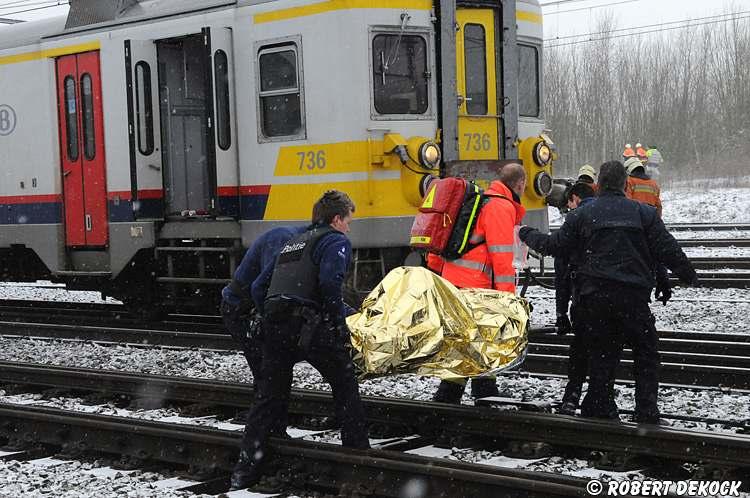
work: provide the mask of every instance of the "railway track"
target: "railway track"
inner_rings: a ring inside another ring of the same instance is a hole
[[[707,271],[699,271],[698,275],[701,285],[710,288],[750,288],[750,270],[746,271],[717,271],[713,272]],[[554,286],[554,271],[545,271],[544,273],[538,272],[531,272],[535,280],[531,285],[535,283],[540,283],[546,286]],[[675,277],[670,274],[670,281],[673,286],[680,286],[680,281]]]
[[[720,223],[669,223],[665,225],[669,231],[696,231],[700,232],[705,231],[745,231],[750,230],[750,224]],[[555,230],[560,228],[560,225],[552,225],[549,230]]]
[[[565,496],[586,496],[585,480],[567,476],[506,469],[439,458],[432,458],[397,451],[395,444],[389,448],[366,451],[348,449],[335,445],[301,440],[273,438],[269,445],[272,461],[269,471],[280,479],[282,487],[346,495],[393,497],[402,496],[409,483],[415,481],[431,496],[445,497],[482,496],[519,496],[536,497]],[[226,490],[228,486],[228,474],[238,455],[240,434],[233,431],[146,421],[137,419],[94,415],[46,408],[4,405],[0,409],[0,417],[3,421],[0,434],[8,439],[23,435],[29,443],[119,455],[176,466],[204,467],[202,474],[218,476],[190,489],[194,492]]]
[[[673,331],[660,331],[659,349],[661,354],[661,380],[666,383],[688,386],[720,386],[735,389],[750,390],[750,335]],[[218,350],[236,350],[237,346],[232,338],[218,325],[210,327],[204,325],[198,329],[211,332],[194,332],[189,328],[179,330],[73,325],[10,321],[0,323],[0,329],[3,337],[23,337],[50,340],[93,341],[100,344],[128,344],[134,347],[148,348],[157,346],[161,347]],[[548,331],[555,329],[531,329],[528,353],[520,370],[533,373],[562,374],[567,373],[567,361],[570,336],[561,337]],[[618,380],[632,380],[632,353],[626,348],[617,376]]]
[[[484,448],[502,448],[503,454],[512,455],[516,452],[525,452],[527,458],[541,455],[595,453],[589,457],[601,468],[612,469],[611,463],[623,455],[645,459],[638,464],[662,466],[667,462],[678,466],[688,462],[698,465],[750,470],[750,435],[726,434],[622,423],[555,415],[539,411],[528,411],[529,403],[502,402],[492,398],[480,400],[481,406],[460,406],[369,397],[363,397],[370,426],[390,427],[387,447],[393,449],[413,449],[434,444],[438,441],[472,441]],[[193,404],[198,399],[205,405],[214,406],[216,412],[247,407],[253,389],[248,385],[201,380],[22,364],[2,363],[0,382],[63,389],[79,392],[94,392],[138,397],[151,396],[163,401]],[[291,416],[317,417],[332,414],[332,395],[323,392],[294,390],[290,402]],[[27,439],[45,431],[21,423],[24,418],[34,420],[34,414],[11,415],[4,411],[8,405],[3,405],[0,416],[13,422],[0,425],[0,436]],[[43,437],[53,439],[34,442],[74,445],[80,441],[69,431],[60,429],[60,423],[69,424],[58,420],[57,430]],[[142,450],[148,445],[132,441],[121,434],[116,442],[119,448],[130,451]],[[220,467],[227,470],[236,454],[216,457]],[[183,451],[181,464],[186,457],[195,458],[193,451]],[[161,443],[160,448],[174,448],[180,446]],[[513,405],[520,410],[496,409]],[[148,447],[145,451],[151,456],[158,453]],[[109,421],[101,416],[98,420],[105,426]],[[354,456],[363,456],[362,452],[353,452]],[[347,450],[338,450],[340,454],[347,454]],[[198,431],[190,426],[188,432]],[[480,470],[474,469],[476,479]]]

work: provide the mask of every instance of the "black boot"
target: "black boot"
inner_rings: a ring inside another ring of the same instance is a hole
[[[557,411],[559,414],[566,415],[575,415],[578,407],[578,404],[570,400],[563,399],[561,404]]]
[[[443,380],[440,384],[438,389],[433,398],[433,401],[438,402],[454,404],[460,404],[465,387],[465,385]]]
[[[261,476],[256,463],[250,457],[244,449],[240,453],[240,457],[233,470],[231,477],[231,490],[233,491],[247,488],[254,485],[259,481]]]
[[[495,378],[478,377],[471,380],[471,388],[472,396],[476,399],[488,397],[495,397],[499,396],[499,391],[498,391]]]
[[[570,385],[570,382],[566,388],[566,389],[559,408],[558,413],[565,415],[575,415],[581,395],[581,389]]]

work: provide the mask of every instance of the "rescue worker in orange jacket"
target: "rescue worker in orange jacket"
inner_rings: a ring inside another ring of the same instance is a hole
[[[641,163],[645,165],[647,161],[648,157],[647,156],[647,150],[643,147],[641,143],[637,143],[636,145],[635,154],[637,158],[641,161]]]
[[[630,158],[625,163],[625,167],[628,175],[625,194],[629,198],[655,207],[657,211],[657,215],[661,218],[662,214],[662,204],[660,198],[660,189],[657,183],[646,175],[645,169],[639,158]]]
[[[525,212],[520,199],[526,187],[526,172],[520,164],[512,163],[504,166],[500,173],[500,179],[492,182],[484,194],[489,198],[479,214],[475,228],[470,238],[471,244],[479,244],[455,260],[444,260],[437,255],[428,254],[428,267],[459,288],[487,288],[515,293],[515,283],[516,271],[513,265],[513,248],[515,237],[515,227],[520,224]],[[460,404],[466,382],[456,382],[442,381],[433,401]],[[472,380],[472,395],[476,398],[498,395],[495,378],[481,377]]]
[[[624,161],[631,157],[635,157],[636,155],[635,151],[634,150],[630,144],[629,143],[625,145],[625,148],[622,154],[623,158],[623,162]]]

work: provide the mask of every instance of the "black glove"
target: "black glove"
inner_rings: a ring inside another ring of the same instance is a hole
[[[526,226],[521,226],[519,230],[519,238],[523,241],[525,242],[528,235],[530,233],[534,230],[532,227]]]
[[[562,314],[557,316],[556,322],[557,334],[562,336],[572,332],[572,326],[567,314]]]
[[[661,284],[657,284],[655,291],[654,297],[656,301],[661,301],[665,306],[669,300],[672,296],[671,288],[667,285]]]
[[[344,322],[340,322],[332,324],[331,329],[333,336],[337,339],[341,341],[345,344],[349,344],[350,342],[351,333],[348,325]]]

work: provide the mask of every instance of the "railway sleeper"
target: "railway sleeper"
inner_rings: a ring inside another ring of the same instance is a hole
[[[532,459],[546,458],[554,455],[556,452],[553,445],[545,442],[531,441],[514,441],[509,442],[506,446],[503,452],[503,455],[511,458]]]
[[[740,480],[743,482],[744,490],[750,490],[750,471],[746,468],[743,469],[734,467],[709,464],[699,464],[691,466],[692,472],[690,478],[696,480],[713,480],[717,481]]]
[[[94,406],[105,405],[110,403],[119,408],[125,408],[131,404],[132,400],[130,396],[124,394],[108,392],[91,392],[80,398],[80,404],[88,406]]]
[[[618,472],[627,472],[642,469],[649,466],[649,459],[641,456],[619,451],[597,451],[590,452],[588,461],[590,466],[602,470]]]

